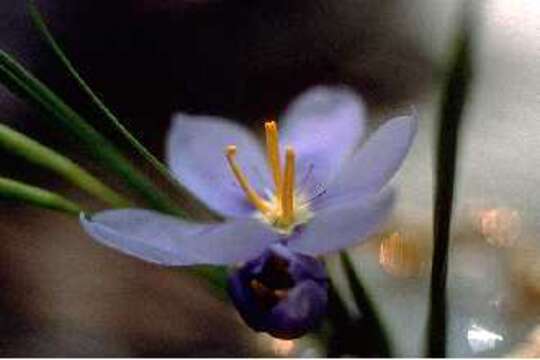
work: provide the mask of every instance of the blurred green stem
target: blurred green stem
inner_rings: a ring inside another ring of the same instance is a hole
[[[463,24],[457,36],[449,70],[444,85],[440,111],[440,120],[436,151],[436,175],[434,217],[434,245],[432,265],[430,295],[428,323],[426,335],[428,357],[447,357],[447,273],[450,232],[454,194],[459,133],[462,121],[463,112],[472,79],[472,49],[471,42],[472,22],[470,9],[466,8],[464,12]]]
[[[160,211],[184,217],[185,212],[179,208],[161,191],[141,173],[135,168],[130,163],[115,147],[45,85],[37,79],[4,51],[0,50],[0,81],[14,93],[20,96],[42,111],[45,119],[53,119],[80,140],[81,144],[86,150],[87,154],[93,157],[98,162],[124,179],[125,183],[144,198],[150,206]]]
[[[20,182],[11,179],[0,177],[0,198],[18,201],[30,204],[31,205],[63,212],[72,215],[78,216],[82,209],[76,204],[58,194],[36,187]]]
[[[55,172],[80,188],[95,196],[114,207],[129,207],[129,202],[89,173],[69,159],[63,156],[51,149],[46,147],[32,139],[0,123],[0,146],[32,163]]]

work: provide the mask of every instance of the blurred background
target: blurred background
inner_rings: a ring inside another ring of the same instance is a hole
[[[162,157],[163,141],[172,114],[177,111],[226,116],[250,126],[269,114],[279,114],[296,95],[313,84],[345,83],[357,89],[368,102],[373,127],[415,105],[422,124],[410,156],[394,181],[401,195],[391,221],[373,240],[353,251],[356,266],[375,300],[399,356],[422,355],[431,250],[431,223],[433,184],[433,149],[440,81],[463,1],[293,0],[135,0],[99,1],[37,0],[53,32],[82,75],[131,130],[153,152]],[[461,147],[450,265],[450,356],[540,355],[540,277],[540,242],[538,238],[540,207],[540,123],[540,3],[535,0],[477,0],[475,81],[466,111]],[[291,342],[273,340],[249,331],[228,304],[216,299],[202,281],[180,270],[162,268],[120,255],[91,241],[71,217],[10,203],[0,202],[0,354],[15,356],[171,356],[243,356],[320,355],[320,349],[307,339]],[[127,147],[88,106],[87,101],[34,30],[21,0],[0,1],[0,47],[13,54],[121,146]],[[76,142],[41,120],[40,116],[0,88],[1,120],[66,153],[105,179],[109,176],[77,149]],[[2,152],[2,174],[61,192],[94,208],[101,206],[49,173],[37,170]]]

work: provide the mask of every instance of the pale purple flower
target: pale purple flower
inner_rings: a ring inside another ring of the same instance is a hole
[[[302,95],[283,117],[281,133],[273,121],[265,123],[266,147],[265,153],[254,136],[237,124],[215,117],[177,114],[168,138],[167,157],[170,168],[182,183],[212,209],[225,217],[227,221],[212,224],[194,223],[145,209],[108,210],[89,217],[81,216],[81,222],[86,231],[98,241],[127,254],[162,265],[180,266],[204,264],[223,265],[242,264],[229,276],[229,293],[237,309],[248,325],[257,331],[265,331],[277,337],[290,339],[301,336],[318,324],[326,311],[328,282],[323,264],[316,256],[340,250],[364,239],[385,220],[393,204],[394,192],[385,186],[398,169],[410,146],[416,129],[414,115],[391,119],[364,142],[365,116],[361,100],[349,89],[317,87]]]
[[[267,145],[266,154],[257,140],[249,131],[229,121],[216,117],[179,114],[175,116],[167,144],[167,160],[172,171],[185,186],[212,209],[226,218],[225,222],[212,224],[196,223],[144,209],[107,210],[94,215],[81,217],[82,226],[97,241],[132,256],[163,265],[180,266],[203,264],[226,265],[241,263],[257,258],[271,245],[279,242],[295,253],[316,256],[337,251],[357,243],[374,231],[386,218],[393,204],[394,192],[385,186],[398,169],[411,144],[416,128],[415,116],[401,116],[388,121],[364,141],[366,123],[363,103],[353,92],[345,88],[316,87],[302,95],[281,118],[279,137],[274,123],[266,123]]]

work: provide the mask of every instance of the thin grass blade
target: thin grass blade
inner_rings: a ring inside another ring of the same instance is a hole
[[[61,47],[50,32],[43,17],[39,11],[34,1],[29,0],[28,5],[29,12],[34,24],[52,50],[85,94],[89,97],[96,109],[104,115],[119,133],[121,133],[131,146],[167,180],[179,193],[184,201],[185,206],[189,206],[189,210],[191,214],[201,216],[217,218],[214,214],[191,195],[185,188],[170,172],[166,166],[161,162],[137,140],[121,122],[118,118],[103,102],[93,91],[75,68]]]
[[[71,215],[78,216],[82,210],[80,206],[58,194],[33,186],[17,181],[3,177],[0,177],[0,198],[26,203],[33,206],[59,211]]]
[[[81,145],[88,155],[96,161],[121,177],[130,188],[142,196],[150,206],[160,211],[184,217],[185,212],[177,206],[161,191],[131,164],[115,147],[45,85],[36,78],[12,57],[0,49],[0,81],[10,90],[46,114],[43,118],[53,121],[54,124],[59,125],[80,140]]]
[[[123,197],[103,183],[81,167],[66,157],[5,125],[0,123],[0,147],[23,158],[29,162],[49,170],[59,175],[83,190],[93,195],[112,206],[120,208],[129,207],[130,203]]]

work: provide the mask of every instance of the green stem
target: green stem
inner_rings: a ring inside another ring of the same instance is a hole
[[[159,172],[174,188],[178,190],[184,200],[188,197],[190,206],[190,212],[202,216],[212,216],[211,212],[198,201],[191,196],[187,190],[177,180],[170,172],[166,166],[162,163],[135,138],[120,121],[116,116],[93,91],[83,78],[82,78],[58,43],[51,34],[47,26],[34,1],[30,0],[28,6],[30,15],[35,25],[44,38],[61,62],[84,92],[91,100],[94,106],[109,120],[116,130],[122,134],[133,148]],[[189,204],[186,200],[183,204]]]
[[[349,254],[344,250],[340,256],[350,287],[355,303],[360,313],[361,319],[365,327],[363,331],[365,332],[364,336],[357,334],[354,337],[363,339],[363,341],[368,341],[374,354],[383,357],[391,357],[391,347],[384,327],[371,300],[370,295],[364,287],[360,278],[355,269]]]
[[[429,310],[427,333],[427,357],[447,357],[447,278],[448,256],[456,171],[459,133],[461,125],[463,112],[472,79],[471,26],[470,12],[465,10],[464,22],[457,37],[451,64],[444,86],[440,112],[440,124],[437,142],[436,157],[436,174],[434,220],[434,245],[432,265]]]
[[[82,209],[76,204],[58,194],[36,187],[20,182],[11,179],[0,177],[0,197],[6,199],[19,201],[30,204],[34,206],[60,211],[68,214],[78,216]]]
[[[129,202],[124,198],[78,165],[69,159],[51,149],[46,147],[32,139],[0,123],[0,146],[30,162],[50,170],[58,174],[82,189],[115,207],[129,207]]]
[[[355,271],[351,261],[346,253],[340,253],[339,264],[343,266],[344,274],[347,279],[358,313],[353,315],[347,307],[344,299],[340,294],[336,286],[341,279],[330,271],[330,284],[328,292],[329,299],[327,320],[331,328],[328,335],[322,333],[322,339],[326,338],[327,346],[327,357],[334,357],[350,356],[357,357],[391,357],[391,349],[386,333],[377,315],[369,295],[362,285],[361,280]],[[327,267],[329,263],[327,258]]]
[[[0,79],[6,87],[28,101],[49,116],[44,118],[54,119],[79,139],[86,152],[96,160],[123,178],[126,184],[136,191],[154,208],[160,211],[184,217],[185,212],[180,209],[162,192],[151,183],[148,179],[129,163],[127,159],[106,139],[91,126],[78,114],[47,87],[6,53],[0,49]]]

